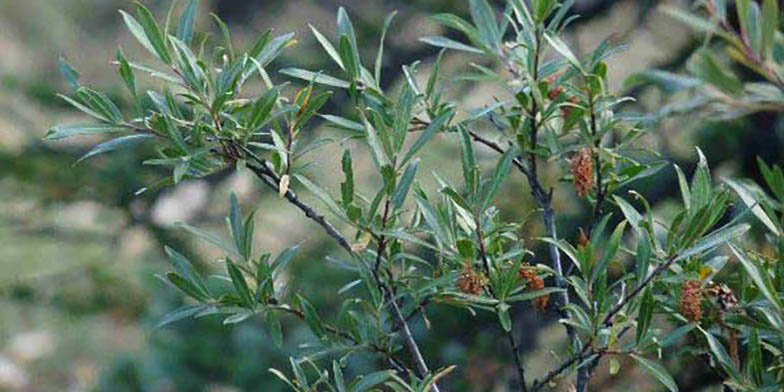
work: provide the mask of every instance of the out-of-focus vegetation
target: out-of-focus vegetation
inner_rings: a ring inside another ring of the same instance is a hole
[[[332,297],[347,277],[339,268],[325,268],[321,261],[334,245],[275,195],[263,189],[246,174],[227,172],[160,191],[136,192],[166,174],[153,167],[137,164],[152,151],[125,152],[71,166],[97,138],[53,144],[40,141],[49,125],[80,118],[54,95],[69,88],[59,72],[58,56],[63,55],[93,84],[109,90],[113,99],[130,108],[132,104],[106,65],[120,43],[129,57],[149,56],[127,34],[116,9],[130,6],[126,1],[65,0],[0,1],[0,195],[0,390],[25,391],[68,390],[147,391],[170,390],[285,390],[285,386],[267,372],[270,367],[286,368],[289,354],[308,339],[307,328],[283,320],[288,343],[279,349],[255,321],[227,327],[212,318],[184,320],[161,329],[154,328],[162,315],[182,304],[182,300],[153,276],[165,270],[163,243],[184,251],[208,270],[215,250],[187,236],[173,225],[176,220],[221,231],[229,191],[237,192],[243,205],[258,207],[257,241],[274,253],[291,245],[291,238],[306,239],[299,259],[291,265],[297,288],[305,291],[318,309],[334,308],[340,304]],[[612,89],[638,98],[625,109],[642,113],[659,113],[693,92],[693,80],[678,80],[678,88],[656,88],[640,82],[665,74],[638,73],[653,68],[682,74],[707,53],[702,39],[664,8],[688,9],[692,4],[674,1],[578,0],[575,12],[583,15],[565,33],[576,51],[592,49],[610,34],[629,48],[608,60]],[[777,109],[763,106],[714,121],[675,110],[652,120],[646,145],[690,173],[695,169],[694,146],[699,145],[718,176],[748,177],[762,182],[757,157],[769,163],[783,162],[784,130]],[[441,363],[456,363],[460,378],[469,381],[453,390],[503,390],[503,381],[509,379],[504,335],[486,331],[496,318],[481,313],[476,317],[453,308],[436,308],[427,315],[433,325],[470,325],[470,329],[439,328],[428,332],[423,321],[412,324],[428,355]],[[249,46],[257,34],[271,27],[280,32],[296,31],[298,44],[283,55],[281,67],[291,64],[310,69],[331,69],[329,58],[319,48],[306,23],[331,33],[337,2],[294,1],[276,2],[204,1],[198,19],[207,23],[209,9],[228,22],[239,44]],[[460,38],[427,18],[427,14],[445,10],[467,16],[467,4],[449,1],[344,1],[364,42],[375,42],[387,12],[400,11],[388,36],[384,83],[403,84],[400,66],[422,58],[424,68],[431,67],[437,51],[417,40],[426,34]],[[531,371],[541,374],[559,361],[545,350],[564,337],[553,317],[544,317],[532,311],[518,314],[517,326],[532,332],[522,346]],[[704,363],[682,361],[675,354],[664,359],[682,390],[720,390],[720,377]],[[622,375],[611,376],[606,362],[599,365],[593,385],[597,390],[652,389],[660,387],[631,362],[624,362]],[[655,210],[667,214],[678,200],[678,178],[670,170],[646,183],[642,191]],[[556,199],[562,236],[572,241],[585,220],[576,198],[562,195]],[[423,160],[420,173],[434,168],[457,179],[460,165],[442,158],[458,152],[448,145],[434,145]],[[468,107],[483,106],[499,92],[485,88],[460,86],[447,91]],[[502,189],[501,204],[535,207],[526,185],[519,179]],[[449,52],[443,60],[444,73],[457,74],[467,66],[463,54]],[[727,61],[738,81],[760,81],[760,73]],[[368,182],[370,161],[355,162],[357,182]],[[529,219],[522,231],[527,237],[544,235],[536,219]],[[371,364],[355,358],[348,368],[358,374],[371,369]],[[157,16],[164,17],[169,1],[149,2]],[[375,45],[362,45],[363,56],[373,58]],[[490,164],[497,158],[480,150],[480,159]],[[324,174],[341,170],[337,166],[316,168]],[[330,103],[329,112],[342,112],[339,104]],[[327,127],[317,127],[312,133],[329,134]],[[730,11],[726,25],[738,25]],[[339,155],[338,148],[323,153]],[[638,74],[624,85],[625,77]],[[544,173],[555,179],[555,170]]]

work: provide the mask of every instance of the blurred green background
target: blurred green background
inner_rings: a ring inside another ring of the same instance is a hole
[[[154,329],[157,319],[183,301],[153,276],[167,269],[161,248],[167,243],[212,268],[219,253],[172,227],[176,220],[222,232],[229,191],[237,191],[245,209],[257,208],[257,245],[273,253],[300,240],[306,250],[292,264],[291,278],[322,310],[340,304],[334,293],[349,277],[323,258],[338,251],[304,217],[264,189],[248,173],[226,172],[203,181],[186,181],[174,188],[135,196],[135,192],[165,174],[139,164],[150,151],[120,153],[71,166],[93,140],[45,143],[40,140],[49,125],[81,119],[54,95],[67,89],[57,69],[57,57],[64,56],[81,72],[83,81],[112,93],[119,102],[129,103],[109,63],[118,44],[133,58],[145,56],[127,32],[116,10],[132,3],[122,0],[0,0],[0,391],[283,391],[283,385],[269,375],[268,367],[287,369],[287,357],[311,337],[291,319],[286,324],[286,345],[278,350],[254,320],[226,328],[216,318],[183,321],[162,329]],[[441,0],[286,1],[202,0],[200,26],[209,26],[208,12],[215,12],[228,22],[239,44],[249,45],[254,35],[273,27],[279,32],[296,31],[299,44],[287,52],[277,66],[296,64],[309,69],[329,68],[328,61],[308,30],[307,23],[331,34],[338,5],[346,6],[355,21],[366,57],[374,56],[383,19],[392,10],[400,11],[389,36],[384,80],[391,85],[399,82],[400,66],[421,59],[425,75],[437,51],[417,41],[421,35],[448,34],[426,18],[433,11],[467,12],[463,1]],[[688,1],[622,0],[578,0],[575,12],[583,15],[566,34],[576,51],[591,49],[610,34],[630,47],[609,60],[612,88],[638,98],[629,111],[653,112],[668,104],[668,98],[655,89],[622,90],[625,77],[652,67],[678,71],[699,43],[688,29],[658,11],[662,4],[690,6]],[[694,166],[694,146],[701,146],[718,175],[740,175],[758,179],[755,160],[758,155],[770,163],[782,163],[784,131],[779,115],[761,113],[730,122],[711,123],[694,116],[675,117],[655,124],[643,143],[690,171]],[[456,363],[459,368],[446,384],[454,391],[502,391],[511,371],[505,341],[490,315],[475,316],[454,308],[436,307],[429,311],[430,331],[420,319],[413,326],[429,357],[439,364]],[[563,344],[564,334],[554,319],[522,306],[516,321],[532,374],[541,374],[558,361],[549,351]],[[620,376],[611,377],[602,363],[593,382],[595,390],[657,390],[659,386],[625,361]],[[703,365],[684,363],[675,355],[666,357],[683,390],[721,390],[715,375]],[[573,240],[578,226],[588,218],[583,203],[566,190],[555,193],[562,235]],[[660,211],[677,201],[677,182],[669,169],[639,189]],[[500,201],[509,219],[521,220],[534,206],[520,177],[506,185]],[[445,79],[445,88],[468,109],[487,104],[499,91],[480,84],[455,86]],[[439,140],[425,159],[428,169],[454,175],[454,142]],[[445,59],[445,74],[456,75],[477,59],[450,52]],[[376,367],[369,358],[355,358],[349,368],[355,373]],[[150,0],[146,2],[162,19],[170,0]],[[530,239],[542,233],[537,219],[530,219],[523,230]],[[328,178],[336,163],[327,160],[316,167]],[[558,165],[547,168],[550,183],[557,181]],[[326,110],[340,113],[340,98]],[[485,151],[488,166],[496,157]],[[313,133],[334,131],[318,128]]]

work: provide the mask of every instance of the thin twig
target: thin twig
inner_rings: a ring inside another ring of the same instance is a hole
[[[412,334],[405,317],[401,311],[390,287],[382,282],[378,281],[382,290],[388,297],[393,315],[398,321],[402,327],[403,338],[416,364],[422,378],[426,378],[430,373],[426,363]],[[320,214],[299,199],[290,188],[283,196],[298,208],[309,218],[318,224],[346,251],[353,256],[358,257],[345,237]],[[280,179],[275,172],[268,167],[265,160],[243,146],[238,146],[259,164],[258,166],[252,164],[246,165],[258,178],[275,191],[279,192]],[[438,386],[434,385],[432,390],[439,392]]]
[[[521,392],[528,392],[525,373],[525,369],[522,361],[520,349],[512,330],[510,329],[509,331],[505,331],[511,348],[517,371],[520,384]],[[477,228],[476,233],[480,257],[484,263],[484,267],[488,276],[491,274],[491,265],[489,261],[484,243],[484,238],[481,226],[481,216],[476,216],[475,219]],[[492,287],[488,284],[487,288],[491,296],[497,299],[497,296]]]

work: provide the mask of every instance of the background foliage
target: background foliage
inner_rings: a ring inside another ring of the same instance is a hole
[[[320,261],[335,246],[279,199],[244,175],[228,172],[199,181],[186,181],[162,192],[134,193],[166,174],[161,169],[138,165],[152,150],[135,150],[85,162],[65,170],[94,143],[82,140],[55,144],[40,141],[50,124],[81,119],[54,96],[69,87],[58,72],[57,52],[65,55],[91,85],[98,85],[126,109],[134,105],[105,65],[121,42],[128,58],[150,56],[132,42],[115,9],[131,7],[120,1],[5,2],[0,3],[4,27],[0,39],[9,54],[0,62],[2,191],[0,235],[3,239],[0,316],[0,386],[13,390],[60,390],[63,384],[75,389],[180,390],[284,390],[284,385],[269,375],[267,367],[288,368],[288,355],[310,336],[298,323],[283,321],[288,343],[279,349],[254,321],[223,328],[214,318],[181,321],[162,329],[154,329],[163,314],[181,304],[182,299],[152,276],[166,270],[163,243],[182,251],[206,269],[216,252],[174,226],[175,220],[225,233],[223,219],[230,190],[236,191],[243,206],[257,206],[264,212],[255,219],[258,244],[276,254],[291,245],[289,238],[305,238],[299,257],[289,265],[297,286],[318,310],[339,307],[334,294],[350,276],[338,268],[324,268]],[[592,48],[612,32],[630,48],[609,60],[609,89],[634,95],[639,100],[626,110],[662,114],[648,120],[653,127],[644,142],[691,176],[697,165],[693,146],[699,145],[716,177],[747,177],[763,183],[757,157],[769,163],[780,163],[784,136],[777,111],[763,100],[759,108],[728,113],[711,88],[695,92],[694,86],[730,80],[723,88],[743,101],[760,102],[758,95],[771,90],[737,87],[742,82],[758,82],[772,77],[729,61],[719,41],[706,42],[664,8],[691,4],[624,1],[578,1],[576,11],[584,16],[569,27],[567,37],[575,50]],[[504,338],[493,314],[480,313],[475,317],[457,308],[437,307],[427,314],[432,325],[470,325],[471,331],[444,329],[429,333],[421,320],[412,325],[427,355],[441,363],[458,363],[454,376],[470,381],[455,390],[499,389],[510,376]],[[418,41],[425,34],[463,40],[460,34],[443,29],[425,17],[444,8],[468,18],[468,6],[450,7],[447,1],[349,3],[348,8],[362,41],[363,58],[372,59],[385,15],[396,8],[400,12],[390,30],[383,84],[403,85],[400,66],[422,58],[422,68],[431,68],[438,51]],[[207,7],[225,19],[244,48],[268,27],[297,32],[298,43],[279,61],[310,69],[332,69],[305,22],[331,35],[336,4],[297,2],[252,6],[231,2],[204,4],[197,18],[202,25],[208,24]],[[564,334],[553,318],[529,310],[517,313],[517,327],[536,332],[521,345],[531,370],[542,374],[556,362],[546,350]],[[671,216],[680,202],[678,177],[668,169],[638,188],[658,213]],[[681,355],[668,355],[666,363],[682,390],[718,388],[703,381],[723,379],[704,363],[678,359]],[[632,362],[623,362],[621,375],[610,377],[607,361],[596,370],[595,386],[612,390],[646,382],[650,389],[660,388]],[[556,199],[562,237],[574,242],[587,219],[578,198],[563,194]],[[453,144],[436,142],[422,159],[420,173],[437,169],[453,179],[461,178],[458,165],[443,160],[458,153]],[[528,211],[536,205],[520,177],[501,188],[498,201],[503,211]],[[453,86],[446,92],[469,108],[482,106],[500,92],[478,86]],[[698,65],[717,57],[735,72],[733,77],[705,78]],[[443,72],[453,74],[465,70],[464,54],[448,51],[442,62]],[[372,183],[369,159],[354,163],[358,185]],[[525,219],[524,236],[540,236],[544,232],[536,219]],[[697,78],[679,79],[659,71],[639,74],[624,83],[625,77],[653,67]],[[719,115],[725,121],[715,122],[688,115],[695,108]],[[498,157],[477,148],[479,162],[491,169]],[[334,102],[350,102],[340,92],[325,110],[336,114],[347,110]],[[356,375],[371,370],[367,362],[356,358],[348,366]],[[318,136],[334,135],[336,131],[316,125],[306,131]],[[162,19],[168,4],[152,2],[151,9]],[[338,165],[314,168],[321,173],[340,172]],[[556,181],[557,170],[547,169],[546,180]],[[730,11],[727,24],[737,24]],[[649,87],[646,82],[672,82]],[[339,156],[337,148],[323,153]]]

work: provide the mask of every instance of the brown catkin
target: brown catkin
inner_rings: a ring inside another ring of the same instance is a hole
[[[530,291],[538,291],[544,289],[544,280],[536,274],[534,268],[526,265],[522,265],[519,271],[519,279],[527,281],[527,286]],[[546,294],[533,299],[532,302],[533,307],[540,312],[545,312],[549,301],[549,294]]]
[[[560,107],[561,112],[564,119],[568,118],[571,114],[574,107],[569,105],[565,105]],[[576,96],[572,96],[567,100],[569,103],[576,104],[580,101],[579,100]]]
[[[729,332],[729,339],[730,355],[736,367],[740,368],[741,366],[739,353],[738,340],[737,331],[730,329]]]
[[[585,147],[576,153],[571,162],[571,167],[575,189],[580,197],[584,197],[588,195],[592,186],[592,181],[593,169],[592,160],[593,154],[591,148]]]
[[[702,317],[701,301],[702,297],[701,282],[697,280],[691,280],[684,282],[680,297],[681,312],[689,321],[700,321]]]
[[[580,247],[584,248],[589,245],[590,241],[588,237],[582,228],[579,228],[578,239],[578,243]]]
[[[463,265],[463,270],[458,280],[458,287],[461,292],[466,294],[475,295],[480,295],[482,288],[482,279],[481,275],[476,272],[473,268],[471,264],[467,262]]]

